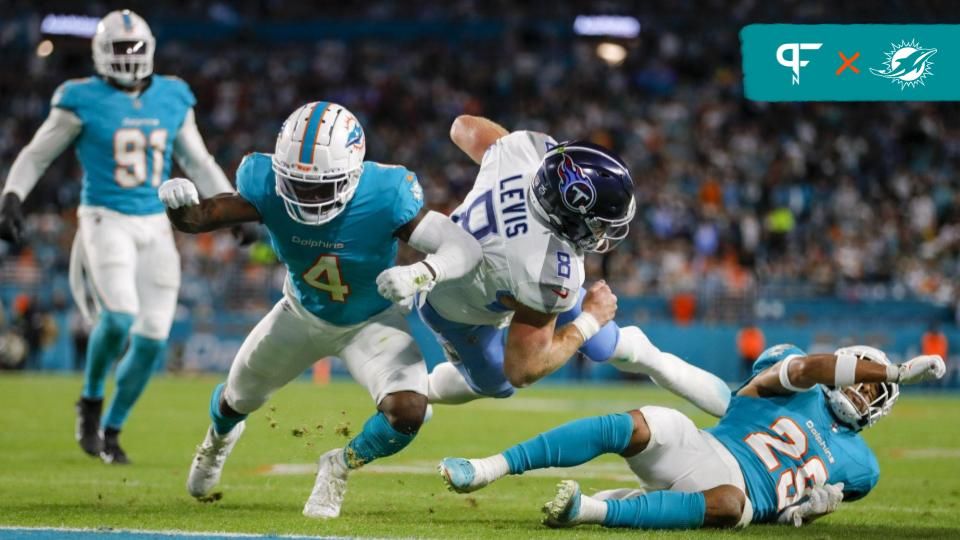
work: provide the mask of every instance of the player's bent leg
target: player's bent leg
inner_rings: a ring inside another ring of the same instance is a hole
[[[484,397],[505,398],[515,394],[515,389],[508,381],[503,371],[503,330],[492,326],[469,325],[446,320],[427,302],[418,308],[421,319],[429,327],[443,347],[448,362],[438,364],[429,375],[428,394],[430,403],[447,404],[459,404]]]
[[[354,379],[367,388],[377,404],[378,412],[366,421],[360,433],[342,449],[334,449],[321,456],[314,487],[302,510],[305,517],[327,519],[338,517],[346,491],[347,476],[349,472],[375,460],[395,454],[404,448],[414,439],[424,420],[427,408],[427,377],[425,365],[403,317],[398,310],[391,308],[370,320],[349,337],[338,355],[343,359]]]
[[[640,442],[635,435],[636,419],[629,413],[619,413],[576,420],[560,426],[510,448],[500,454],[481,459],[446,458],[440,462],[439,469],[442,477],[452,491],[464,493],[477,490],[509,474],[521,474],[526,471],[551,467],[573,467],[589,461],[602,454],[611,453],[621,454]]]
[[[225,462],[243,431],[246,416],[262,406],[273,393],[303,372],[318,358],[331,353],[313,344],[314,322],[305,318],[285,297],[257,324],[242,344],[232,365],[226,383],[217,386],[212,394],[209,409],[211,424],[192,461],[187,481],[187,490],[194,497],[204,497],[218,484]]]
[[[619,329],[620,338],[609,362],[622,371],[647,375],[658,385],[686,399],[709,414],[719,417],[724,414],[732,394],[727,384],[715,375],[684,361],[673,354],[660,351],[638,327],[630,326]]]
[[[126,464],[130,461],[119,444],[119,434],[134,404],[142,393],[155,370],[165,350],[165,341],[134,334],[131,338],[129,347],[116,372],[117,387],[111,403],[104,418],[104,446],[101,456],[104,462],[111,464]]]

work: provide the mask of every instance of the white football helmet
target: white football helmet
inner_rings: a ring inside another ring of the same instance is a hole
[[[864,383],[859,383],[843,388],[834,388],[823,386],[828,403],[836,417],[843,423],[855,431],[859,431],[874,424],[881,418],[889,413],[899,396],[899,385],[895,383],[866,383],[867,384],[878,384],[879,392],[872,400],[863,393]],[[840,348],[834,354],[848,353],[852,354],[859,360],[871,361],[886,366],[891,364],[885,353],[875,348],[863,345]]]
[[[353,114],[344,107],[330,102],[319,101],[303,105],[292,113],[284,123],[278,136],[272,162],[272,166],[276,179],[276,192],[283,200],[287,211],[291,218],[298,222],[311,225],[321,225],[329,222],[341,213],[356,191],[362,171],[365,152],[365,135],[359,122]]]
[[[109,13],[99,21],[92,43],[93,55],[96,72],[105,77],[111,79],[124,86],[131,86],[153,74],[153,60],[155,49],[155,39],[145,20],[131,10],[122,10]]]

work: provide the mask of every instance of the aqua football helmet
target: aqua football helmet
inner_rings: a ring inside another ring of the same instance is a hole
[[[881,383],[858,383],[842,388],[823,387],[829,405],[834,415],[840,422],[856,431],[872,426],[881,418],[888,415],[899,396],[899,385],[895,383],[885,382]],[[848,353],[853,355],[859,360],[871,361],[885,366],[892,365],[885,353],[875,348],[863,345],[840,348],[834,354]],[[866,387],[875,385],[877,389],[876,395],[867,394]]]
[[[131,10],[122,10],[109,13],[99,21],[92,43],[93,58],[96,71],[102,76],[110,79],[123,86],[132,86],[138,82],[151,76],[153,72],[153,62],[156,43],[153,35],[145,20]]]
[[[627,236],[636,208],[632,178],[625,164],[613,152],[595,144],[581,141],[575,141],[560,144],[545,155],[533,181],[534,209],[545,218],[556,233],[586,251],[603,253],[611,250]]]
[[[330,222],[342,212],[356,191],[362,171],[365,152],[365,135],[359,122],[353,114],[342,106],[330,102],[318,101],[301,106],[288,117],[280,131],[272,160],[272,166],[276,179],[276,192],[283,200],[287,212],[292,219],[303,224],[320,225]]]

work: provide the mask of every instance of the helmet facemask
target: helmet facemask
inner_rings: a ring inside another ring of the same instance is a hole
[[[899,385],[895,383],[884,382],[880,383],[859,383],[839,389],[823,386],[829,406],[839,421],[857,432],[873,425],[890,412],[899,395]],[[867,346],[854,346],[840,349],[835,354],[852,353],[858,360],[872,361],[883,365],[891,365],[883,351]]]
[[[357,188],[362,170],[362,166],[352,171],[327,174],[311,175],[296,170],[296,165],[292,168],[284,166],[274,155],[273,166],[276,177],[276,192],[283,200],[287,211],[291,218],[301,223],[309,225],[322,225],[334,219],[354,194]]]

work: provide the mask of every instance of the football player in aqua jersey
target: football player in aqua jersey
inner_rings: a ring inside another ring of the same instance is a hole
[[[82,314],[96,316],[87,351],[84,382],[77,408],[76,436],[82,450],[111,464],[129,462],[117,439],[131,409],[142,392],[162,355],[175,312],[180,278],[179,259],[163,205],[157,200],[157,188],[169,177],[172,156],[191,176],[205,180],[197,187],[207,195],[233,191],[231,185],[206,148],[198,130],[193,109],[196,100],[184,80],[153,74],[154,38],[146,22],[135,13],[125,10],[108,13],[99,23],[92,44],[97,76],[64,82],[53,95],[50,114],[13,163],[0,201],[0,238],[17,243],[24,239],[21,204],[52,161],[74,142],[83,171],[79,226],[71,258],[71,286]],[[116,370],[117,390],[100,426],[106,375],[129,341],[127,351]],[[87,285],[92,292],[93,310],[88,305]]]
[[[302,513],[311,518],[335,518],[340,512],[348,472],[374,460],[400,451],[415,438],[427,411],[427,371],[400,308],[390,302],[410,302],[416,292],[467,274],[481,261],[481,248],[472,236],[441,214],[423,209],[423,193],[416,175],[403,167],[364,161],[366,137],[356,117],[343,107],[329,102],[313,102],[294,110],[281,129],[274,154],[251,154],[243,160],[236,175],[238,193],[200,200],[191,182],[178,178],[163,185],[159,193],[176,228],[188,232],[200,232],[245,222],[261,221],[268,230],[274,250],[288,270],[283,297],[249,334],[233,362],[227,380],[213,391],[209,411],[212,422],[190,468],[187,484],[189,494],[202,498],[217,484],[225,461],[243,431],[245,417],[262,406],[273,393],[309,368],[316,360],[330,355],[342,358],[354,379],[367,388],[378,410],[345,447],[329,451],[320,458],[315,485]],[[399,239],[429,256],[418,264],[393,268]]]
[[[609,150],[586,142],[558,143],[546,134],[524,131],[510,132],[486,118],[458,116],[451,129],[451,139],[480,167],[474,187],[452,216],[483,245],[484,262],[463,279],[436,285],[418,311],[424,322],[431,327],[444,347],[449,362],[440,363],[430,374],[429,396],[431,403],[460,403],[483,397],[504,398],[560,368],[578,351],[597,362],[609,361],[621,370],[648,374],[657,384],[679,394],[711,414],[721,416],[730,397],[729,387],[719,378],[655,347],[638,327],[619,328],[613,321],[617,299],[602,280],[584,291],[584,252],[606,252],[626,236],[635,212],[632,177],[622,160]]]
[[[779,345],[765,351],[754,364],[752,377],[734,393],[726,413],[715,427],[699,431],[690,419],[676,410],[649,405],[629,412],[573,421],[486,459],[447,458],[445,481],[455,492],[474,491],[504,476],[547,467],[573,467],[606,453],[620,454],[648,490],[616,489],[585,496],[573,480],[561,482],[557,496],[545,505],[546,525],[558,527],[586,524],[647,529],[672,529],[745,526],[750,523],[780,523],[800,526],[835,510],[843,500],[851,501],[867,496],[879,479],[879,464],[859,432],[890,412],[899,394],[899,385],[941,378],[946,368],[941,356],[921,356],[894,366],[880,350],[865,346],[845,347],[832,354],[809,355],[793,345]]]

